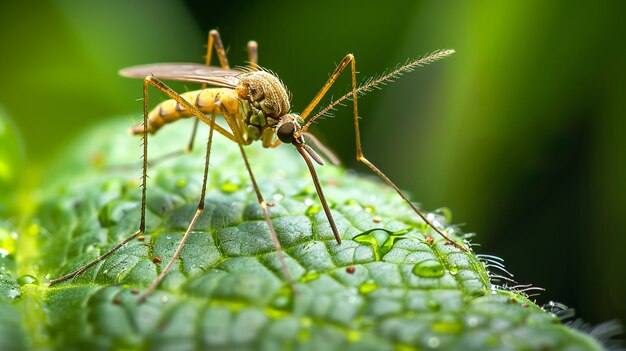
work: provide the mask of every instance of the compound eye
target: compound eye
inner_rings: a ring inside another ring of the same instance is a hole
[[[295,127],[293,122],[286,122],[279,127],[276,133],[278,138],[281,142],[289,144],[293,143],[294,139],[294,137]]]

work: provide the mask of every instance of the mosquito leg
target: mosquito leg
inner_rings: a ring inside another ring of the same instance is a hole
[[[308,168],[317,192],[328,220],[336,240],[339,245],[343,242],[342,241],[331,213],[318,179],[313,165],[310,159],[303,146],[296,146],[296,150],[300,153],[306,164]]]
[[[300,116],[305,121],[310,113],[317,105],[337,79],[341,73],[349,63],[354,61],[354,57],[352,54],[348,54],[340,63],[335,70],[331,75],[328,80],[323,86],[318,93],[305,109],[302,112]],[[305,130],[308,129],[308,124],[303,127],[303,131],[307,131]]]
[[[172,266],[179,256],[188,238],[195,223],[204,209],[204,205],[206,190],[208,170],[209,167],[212,141],[215,122],[215,113],[213,113],[213,118],[211,119],[211,123],[209,127],[209,134],[207,144],[207,149],[206,153],[201,194],[197,209],[189,225],[176,250],[174,254],[166,266],[148,288],[143,293],[138,299],[138,303],[142,303],[155,289],[169,272]]]
[[[222,113],[231,129],[239,141],[238,144],[246,169],[248,173],[257,197],[258,202],[261,208],[270,233],[270,236],[279,260],[285,278],[289,283],[293,292],[298,293],[294,283],[285,261],[284,254],[273,225],[267,207],[267,202],[265,202],[250,165],[244,149],[243,138],[237,128],[237,123],[232,117],[225,113]]]
[[[208,35],[207,50],[205,58],[205,63],[208,67],[211,63],[213,48],[217,54],[221,67],[225,69],[230,69],[229,62],[220,36],[218,30],[211,30]],[[189,153],[193,150],[193,147],[198,126],[199,121],[198,119],[194,119],[192,130],[188,144],[185,148],[165,154],[153,159],[152,163],[153,165],[163,161],[163,160]],[[204,89],[208,86],[204,82],[200,89]],[[251,41],[248,45],[250,51],[250,45]]]
[[[230,68],[227,56],[221,39],[218,30],[211,30],[209,33],[207,47],[207,52],[205,58],[205,63],[208,67],[211,64],[212,52],[213,47],[218,55],[218,59],[222,68],[226,69]],[[192,151],[199,120],[195,118],[191,136],[189,142],[187,146],[183,151],[184,153],[188,153]],[[201,89],[205,89],[207,86],[206,82],[201,85]]]
[[[258,70],[258,45],[256,41],[249,41],[247,45],[248,53],[249,57],[248,62],[249,60],[249,68],[253,70]]]
[[[208,67],[211,63],[212,53],[212,49],[215,49],[221,67],[225,69],[229,69],[230,68],[227,56],[220,36],[218,30],[211,30],[209,33],[207,45],[207,52],[205,58],[205,63]],[[187,146],[183,151],[183,153],[188,153],[192,151],[199,120],[195,118],[191,136],[189,142]],[[201,86],[201,89],[205,89],[208,85],[204,82]]]
[[[146,185],[148,162],[148,134],[146,126],[147,126],[148,104],[148,85],[147,81],[144,81],[143,96],[143,147],[142,170],[142,199],[141,206],[140,225],[138,230],[112,248],[107,251],[103,254],[85,265],[72,272],[50,281],[49,285],[53,285],[63,281],[74,277],[107,258],[109,256],[145,231],[146,188],[147,189]]]
[[[356,148],[356,157],[358,161],[364,164],[396,191],[400,196],[426,224],[432,228],[436,232],[447,240],[447,242],[462,250],[467,252],[468,249],[454,241],[449,235],[434,225],[431,221],[427,219],[425,214],[411,202],[409,198],[381,171],[372,163],[366,158],[362,150],[360,135],[357,98],[358,96],[358,89],[356,81],[356,65],[354,55],[348,54],[341,62],[330,77],[326,83],[318,93],[313,100],[302,113],[301,117],[305,120],[308,115],[323,97],[345,68],[350,64],[351,70],[352,94],[354,121]],[[308,128],[315,118],[313,118],[302,127],[301,133],[306,133]]]

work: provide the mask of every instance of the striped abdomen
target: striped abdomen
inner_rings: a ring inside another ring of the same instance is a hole
[[[209,115],[215,111],[216,114],[228,113],[231,116],[239,114],[240,106],[239,100],[236,98],[234,90],[226,88],[209,88],[180,94],[184,99],[196,107],[202,112]],[[170,99],[163,102],[158,105],[148,113],[148,132],[152,134],[159,130],[163,125],[185,118],[193,116],[193,114],[174,100]],[[132,134],[139,134],[143,133],[143,126],[140,124],[131,128]],[[215,101],[220,101],[222,111],[216,109]]]

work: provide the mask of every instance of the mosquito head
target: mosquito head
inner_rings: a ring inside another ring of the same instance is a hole
[[[293,144],[297,146],[305,143],[301,133],[300,134],[302,120],[298,115],[294,114],[287,114],[281,117],[279,122],[276,126],[276,134],[279,140],[284,143],[289,144]]]
[[[301,154],[303,155],[307,154],[310,158],[320,165],[324,165],[324,162],[320,156],[310,147],[305,143],[304,134],[301,130],[301,126],[304,122],[300,116],[296,114],[287,114],[282,117],[276,127],[276,134],[280,141],[286,144],[293,144],[297,149],[302,150]]]

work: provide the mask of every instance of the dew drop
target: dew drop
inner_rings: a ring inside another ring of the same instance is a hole
[[[359,288],[359,292],[362,294],[367,294],[377,289],[378,287],[377,283],[373,281],[369,280],[362,284]]]
[[[477,317],[472,317],[474,316],[467,318],[467,325],[471,328],[477,327],[479,323],[479,321]]]
[[[434,336],[430,338],[429,338],[427,343],[430,348],[436,348],[440,346],[440,340],[438,337],[434,337]]]
[[[320,205],[316,204],[312,204],[306,209],[305,214],[310,216],[319,212],[323,209],[322,208]]]
[[[234,192],[240,189],[240,185],[235,183],[231,181],[227,181],[223,183],[222,183],[220,187],[220,188],[223,192],[230,193]]]
[[[442,265],[439,261],[430,259],[432,260],[426,260],[418,263],[414,267],[412,271],[415,275],[426,278],[435,278],[443,276],[446,273]]]
[[[38,284],[38,282],[37,278],[31,275],[23,275],[17,278],[17,283],[21,285],[32,284]]]
[[[283,199],[283,195],[281,194],[275,194],[271,197],[276,201],[279,201]]]
[[[459,271],[458,267],[456,265],[452,265],[451,267],[450,265],[448,272],[452,275],[457,275]]]
[[[300,279],[301,282],[309,282],[315,280],[319,278],[321,274],[318,272],[314,270],[311,270],[304,274]]]
[[[9,289],[7,294],[9,298],[14,299],[14,300],[19,298],[21,297],[22,293],[20,290],[16,289]]]

